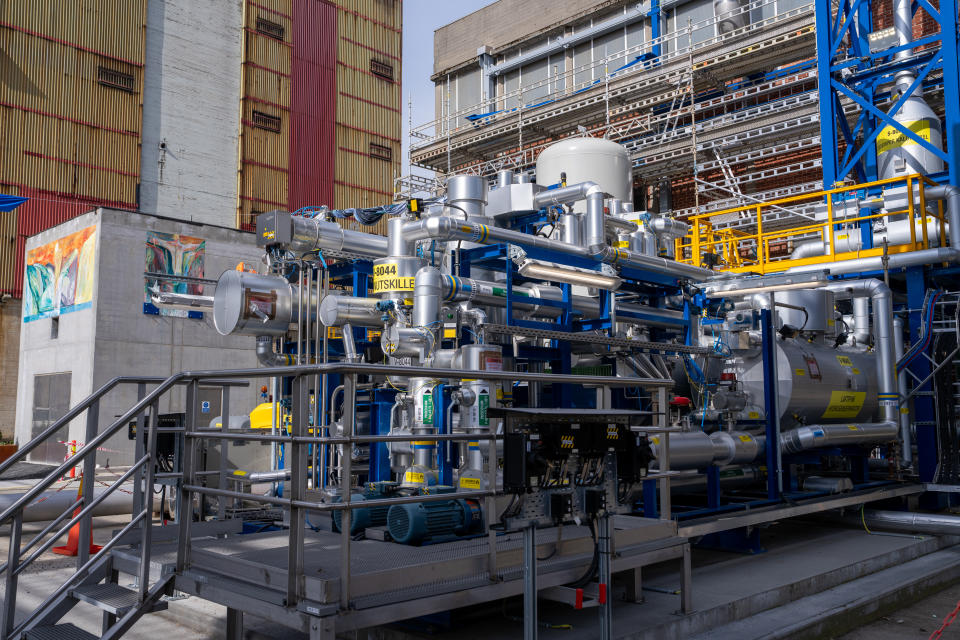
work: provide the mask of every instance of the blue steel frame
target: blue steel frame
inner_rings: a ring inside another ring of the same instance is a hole
[[[875,140],[885,127],[890,126],[941,158],[948,166],[948,176],[930,176],[935,179],[947,177],[950,184],[958,184],[960,176],[960,111],[956,107],[960,89],[960,69],[958,65],[958,0],[941,0],[939,12],[928,0],[913,0],[912,11],[924,9],[940,27],[939,33],[875,53],[870,52],[867,36],[873,29],[873,18],[869,0],[842,0],[837,15],[833,15],[831,0],[815,0],[818,83],[823,160],[823,184],[828,189],[852,175],[860,182],[877,180],[876,151]],[[939,150],[893,118],[911,94],[924,83],[935,69],[942,69],[945,105],[946,150]],[[906,93],[898,98],[887,112],[877,107],[875,102],[892,96],[877,93],[879,85],[892,82],[895,72],[912,69],[917,77]],[[854,125],[850,127],[841,107],[841,96],[851,100],[862,109]],[[896,52],[937,44],[922,51],[914,51],[910,58],[900,61],[892,60]],[[844,156],[838,155],[841,142],[845,144]],[[857,143],[858,134],[863,140]]]

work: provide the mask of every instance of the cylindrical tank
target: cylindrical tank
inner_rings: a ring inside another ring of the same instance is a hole
[[[749,12],[743,10],[743,6],[739,0],[714,0],[713,4],[715,17],[717,18],[717,27],[720,35],[723,36],[737,29],[743,28],[748,24]]]
[[[778,401],[784,431],[798,421],[810,424],[841,422],[848,423],[873,421],[877,410],[876,357],[874,353],[846,352],[803,340],[777,338]],[[764,391],[762,355],[758,353],[745,357],[737,376],[751,400],[741,415],[742,419],[763,419]]]
[[[398,298],[403,299],[412,299],[416,273],[426,264],[423,259],[416,257],[389,257],[375,260],[373,268],[373,283],[372,293],[382,299]]]
[[[456,208],[453,214],[455,218],[465,213],[471,221],[484,223],[484,208],[487,202],[487,183],[484,177],[472,175],[458,175],[449,178],[446,184],[447,190],[447,202]]]
[[[777,306],[776,311],[781,324],[785,324],[806,331],[818,331],[825,332],[832,329],[834,302],[834,296],[831,292],[821,289],[799,290],[783,290],[775,293],[775,302],[789,306]]]
[[[215,291],[213,312],[215,329],[222,335],[241,333],[248,335],[285,335],[290,323],[296,320],[298,312],[297,294],[298,288],[280,277],[229,270],[220,275]],[[314,312],[316,299],[313,294],[310,300],[304,301],[312,316]]]
[[[613,141],[590,137],[575,137],[563,140],[546,148],[537,158],[536,171],[538,184],[547,186],[559,183],[562,173],[566,173],[566,181],[568,185],[589,181],[595,182],[612,197],[623,202],[632,202],[632,168],[628,152],[623,146]],[[578,202],[573,207],[576,212],[581,213],[586,212],[586,202]]]
[[[877,160],[881,179],[885,179],[917,173],[925,175],[942,171],[945,167],[941,158],[917,143],[895,128],[888,125],[882,129],[876,140]],[[942,129],[940,120],[922,97],[915,94],[908,98],[893,119],[938,149],[942,149]]]
[[[319,317],[324,326],[341,326],[345,324],[350,324],[360,327],[379,327],[383,324],[382,313],[377,309],[378,299],[374,298],[361,298],[350,296],[332,294],[327,296],[322,300],[319,311]]]

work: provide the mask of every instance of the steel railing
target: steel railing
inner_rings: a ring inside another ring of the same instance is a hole
[[[350,574],[351,515],[354,508],[465,498],[486,499],[486,508],[493,513],[497,471],[496,434],[432,434],[428,438],[439,441],[487,441],[489,445],[486,479],[489,489],[429,495],[404,496],[352,503],[350,491],[343,491],[339,502],[313,502],[304,498],[309,474],[306,445],[345,445],[375,442],[404,442],[424,439],[424,434],[366,436],[355,433],[357,378],[362,375],[410,376],[411,368],[388,365],[329,363],[254,369],[182,372],[162,380],[147,394],[144,381],[155,383],[157,378],[122,378],[107,384],[28,444],[25,453],[88,409],[88,439],[72,459],[65,461],[0,515],[0,525],[11,522],[10,551],[5,569],[7,589],[0,640],[16,637],[96,567],[97,563],[131,531],[142,523],[138,571],[140,602],[145,603],[156,596],[157,585],[149,587],[152,500],[135,499],[130,522],[92,557],[87,553],[78,560],[78,570],[15,627],[16,577],[74,524],[86,522],[86,537],[80,536],[81,551],[88,543],[92,510],[123,482],[140,474],[142,492],[153,491],[160,399],[178,385],[186,385],[183,458],[176,500],[180,519],[177,535],[176,575],[180,575],[191,566],[193,507],[195,497],[205,495],[221,499],[220,518],[224,514],[223,500],[247,500],[284,507],[290,512],[286,606],[293,607],[305,597],[304,550],[306,511],[342,511],[341,544],[340,607],[350,607]],[[207,472],[198,470],[199,446],[209,440],[277,442],[289,446],[290,481],[286,498],[252,494],[226,489],[226,447],[221,448],[220,486],[204,486],[198,479]],[[292,378],[292,417],[289,433],[229,433],[229,388],[238,379],[286,378]],[[660,378],[634,378],[429,368],[416,368],[416,375],[441,380],[472,380],[642,387],[655,390],[661,429],[666,426],[666,394],[673,380]],[[57,478],[77,463],[75,458],[84,462],[84,494],[65,513],[48,525],[24,548],[20,548],[24,508]],[[150,415],[146,441],[129,470],[100,495],[92,499],[96,449],[134,418],[140,427]],[[343,435],[313,435],[310,378],[333,374],[343,375]],[[99,398],[120,382],[139,383],[138,401],[101,432],[96,434]],[[221,429],[200,428],[198,421],[198,393],[200,386],[222,386],[224,396]],[[668,433],[664,431],[660,481],[662,518],[670,518]],[[23,562],[20,558],[60,524],[72,509],[83,508]],[[353,472],[351,455],[343,455],[340,483],[349,485]],[[495,532],[490,532],[488,565],[492,577],[496,568]]]
[[[734,272],[777,273],[793,267],[922,250],[932,247],[927,221],[937,221],[939,242],[943,245],[946,237],[946,222],[943,202],[937,202],[936,212],[928,212],[925,188],[937,184],[919,173],[905,176],[846,186],[757,203],[752,203],[688,217],[692,231],[686,236],[676,240],[675,249],[678,261],[703,267],[705,254],[714,254],[722,260],[720,270]],[[838,249],[837,242],[847,237],[838,234],[838,224],[849,228],[849,234],[859,234],[861,224],[872,225],[873,221],[899,216],[912,220],[908,242],[844,251]],[[904,189],[905,209],[865,214],[859,211],[858,201],[871,199],[870,192],[899,187]],[[823,218],[796,225],[770,227],[770,221],[782,208],[799,204],[820,205],[826,210]],[[788,250],[790,243],[797,241],[822,241],[824,248],[822,255],[793,258]],[[750,217],[750,224],[733,229],[725,226],[731,217]],[[845,213],[851,203],[858,212],[850,216]],[[838,215],[838,208],[845,214]]]

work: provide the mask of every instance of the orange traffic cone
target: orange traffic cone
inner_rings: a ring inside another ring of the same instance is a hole
[[[80,523],[78,522],[69,530],[67,545],[63,546],[55,547],[51,550],[56,554],[68,556],[77,556],[79,547]],[[92,530],[91,528],[89,545],[90,553],[93,554],[101,550],[102,546],[93,544],[92,535]],[[75,517],[80,513],[82,509],[78,507],[74,512],[73,516]],[[78,498],[81,496],[80,491],[78,488]]]

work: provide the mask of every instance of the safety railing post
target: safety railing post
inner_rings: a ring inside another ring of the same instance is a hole
[[[223,490],[227,489],[228,477],[227,478],[230,448],[228,439],[220,439],[219,489]],[[230,387],[224,384],[221,388],[221,430],[226,432],[229,428],[230,418]],[[226,516],[226,507],[228,498],[220,497],[218,500],[218,507],[217,516],[218,520],[224,520]]]
[[[150,416],[148,429],[143,440],[146,452],[149,456],[145,463],[142,474],[143,480],[143,489],[146,499],[140,510],[133,515],[146,512],[143,522],[140,549],[140,558],[138,578],[138,589],[141,602],[147,595],[150,576],[150,557],[152,536],[153,485],[157,459],[157,445],[159,422],[159,402],[155,400],[150,409]],[[163,516],[161,512],[161,521]]]
[[[197,439],[192,436],[196,428],[196,407],[198,395],[198,380],[194,377],[188,384],[186,396],[184,442],[183,450],[182,475],[178,495],[178,524],[179,528],[176,567],[177,574],[181,573],[190,565],[191,535],[191,525],[193,518],[193,492],[188,488],[195,483],[195,454]]]
[[[4,597],[2,612],[2,621],[0,621],[0,640],[8,640],[14,628],[17,598],[17,585],[18,581],[23,515],[22,509],[13,518],[10,525],[8,555]]]
[[[352,455],[355,432],[355,409],[357,374],[352,372],[345,375],[343,379],[343,411],[342,416],[343,432],[347,440],[342,446],[340,488],[341,502],[348,507],[343,510],[341,521],[341,564],[340,587],[340,607],[342,611],[350,608],[350,575],[351,569],[350,556],[352,517],[352,511],[348,508],[351,501]]]
[[[135,452],[134,459],[139,460],[144,456],[145,452],[147,421],[147,414],[144,410],[136,417],[135,438],[135,442],[134,446]],[[132,514],[135,515],[141,511],[144,507],[145,502],[144,497],[144,479],[145,469],[142,469],[136,474],[133,489],[133,503]],[[138,403],[143,400],[146,394],[146,384],[141,382],[137,386],[137,399]],[[152,498],[152,491],[148,490],[146,494]]]
[[[90,504],[94,496],[94,489],[96,478],[96,462],[97,448],[88,452],[84,451],[81,481],[81,490],[84,508]],[[89,560],[92,528],[92,512],[82,518],[79,524],[79,544],[77,558],[77,568],[81,567]],[[93,441],[97,434],[99,421],[99,398],[87,408],[84,444]]]
[[[919,180],[917,184],[919,199],[920,218],[922,229],[923,249],[929,249],[929,238],[927,226],[927,221],[928,217],[926,204],[925,191],[925,185],[923,180]]]
[[[761,273],[766,273],[766,262],[763,247],[763,233],[762,210],[762,206],[758,204],[755,208],[756,212],[757,229],[756,234],[756,247],[758,262]]]
[[[286,605],[291,608],[304,597],[303,565],[304,561],[304,540],[306,511],[295,503],[304,499],[307,477],[306,460],[306,446],[297,439],[307,437],[309,409],[309,380],[313,377],[301,375],[294,378],[291,389],[292,401],[291,432],[292,440],[287,445],[286,457],[291,475],[287,491],[290,502],[288,556],[287,571],[288,575]]]

